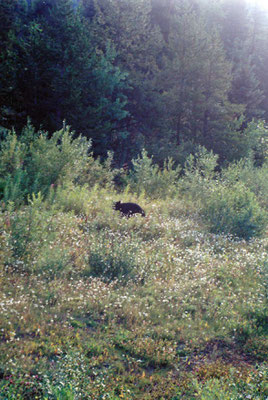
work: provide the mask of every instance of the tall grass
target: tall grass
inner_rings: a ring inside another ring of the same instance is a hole
[[[125,185],[117,189],[115,175],[109,160],[104,166],[88,152],[89,146],[65,131],[59,137],[67,135],[65,155],[70,153],[69,159],[51,178],[49,172],[61,164],[62,139],[48,138],[39,132],[35,138],[8,136],[1,148],[1,178],[4,182],[1,201],[0,226],[0,399],[194,399],[267,399],[267,357],[267,238],[265,234],[266,209],[264,196],[266,165],[257,168],[249,161],[231,165],[221,172],[217,168],[217,157],[202,148],[188,159],[183,171],[179,171],[172,163],[162,169],[154,165],[146,152],[138,159],[130,175],[124,174]],[[122,218],[111,206],[117,200],[138,202],[146,211],[146,217]],[[29,153],[36,165],[40,148],[49,150],[41,167],[31,165]],[[30,178],[17,181],[17,171]],[[77,140],[77,150],[71,149],[73,140]],[[38,186],[32,185],[38,175]]]

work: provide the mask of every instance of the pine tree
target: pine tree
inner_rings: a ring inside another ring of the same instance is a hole
[[[21,66],[18,54],[17,43],[18,45],[17,35],[21,33],[21,28],[24,24],[25,18],[26,5],[19,0],[0,0],[0,24],[1,28],[0,33],[0,125],[8,128],[12,125],[16,124],[21,118],[23,111],[19,100],[17,96],[16,90],[18,74],[18,70]]]
[[[236,115],[242,113],[242,106],[229,103],[228,96],[232,80],[230,63],[226,59],[223,47],[217,31],[208,26],[203,19],[200,10],[193,4],[185,1],[176,6],[169,36],[169,55],[167,59],[165,71],[163,75],[163,95],[165,99],[166,108],[164,113],[163,126],[169,126],[175,137],[178,146],[189,141],[203,145],[221,155],[223,160],[226,156],[226,149],[220,145],[224,142],[228,124],[234,119]]]
[[[254,56],[252,51],[254,46],[253,43],[255,39],[252,37],[255,35],[247,4],[244,0],[225,0],[223,6],[224,16],[221,35],[228,57],[232,64],[232,74],[233,76],[232,87],[230,91],[229,98],[232,103],[245,104],[245,113],[247,121],[260,117],[262,113],[260,106],[263,99],[263,94],[260,87],[260,83],[256,75],[256,66],[254,60]]]
[[[93,145],[97,154],[105,155],[108,149],[114,149],[116,141],[124,140],[126,134],[121,122],[129,115],[125,108],[127,100],[124,92],[127,86],[126,75],[114,64],[115,54],[112,46],[107,45],[102,51],[95,48],[88,23],[71,0],[44,1],[36,0],[28,3],[24,20],[21,28],[14,29],[8,43],[14,50],[7,58],[8,62],[15,66],[14,77],[14,97],[9,99],[16,107],[16,114],[23,113],[20,123],[24,123],[28,115],[36,126],[42,125],[51,132],[60,128],[64,119],[76,130],[93,139]],[[16,15],[16,8],[12,13]]]
[[[115,61],[120,68],[128,73],[128,80],[130,88],[128,95],[129,102],[127,108],[131,116],[126,127],[130,134],[130,141],[131,147],[139,148],[140,133],[144,137],[154,129],[161,111],[158,106],[158,101],[160,96],[157,84],[157,79],[159,72],[164,42],[160,31],[158,27],[152,24],[151,15],[152,10],[150,0],[95,0],[94,5],[95,13],[92,28],[95,33],[95,38],[98,48],[103,49],[104,43],[110,41],[115,47],[117,54]],[[87,4],[90,10],[91,1],[84,0],[84,6]]]
[[[268,63],[268,13],[263,10],[255,3],[254,7],[252,7],[250,15],[251,15],[251,19],[250,46],[251,59],[254,66],[254,73],[259,83],[258,89],[261,90],[263,95],[260,103],[258,106],[260,109],[259,115],[267,121],[268,119],[268,71],[267,67]]]

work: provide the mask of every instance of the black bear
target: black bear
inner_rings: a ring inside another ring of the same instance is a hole
[[[140,214],[144,217],[145,217],[145,213],[144,211],[138,204],[129,202],[127,203],[121,203],[121,201],[117,201],[119,202],[115,202],[113,208],[116,210],[120,211],[122,216],[126,216],[129,217],[135,214]]]

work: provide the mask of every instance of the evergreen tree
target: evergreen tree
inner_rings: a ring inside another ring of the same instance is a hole
[[[43,1],[38,0],[28,3],[24,22],[15,27],[7,45],[13,48],[13,52],[6,51],[5,58],[7,66],[11,64],[16,66],[14,73],[14,93],[6,99],[6,106],[12,103],[16,108],[16,115],[21,114],[21,118],[17,123],[24,123],[28,115],[36,126],[42,125],[51,131],[60,128],[64,119],[76,130],[93,139],[93,144],[96,154],[105,155],[108,149],[116,149],[118,142],[125,140],[126,134],[120,123],[126,118],[128,113],[125,109],[127,99],[124,93],[126,86],[126,74],[121,72],[119,67],[114,66],[115,53],[112,47],[108,45],[101,51],[95,48],[91,36],[90,27],[72,0]],[[1,86],[7,87],[6,79]]]
[[[93,139],[93,148],[96,155],[105,156],[107,150],[114,150],[116,161],[120,164],[130,160],[145,146],[159,163],[170,155],[180,158],[180,154],[192,151],[197,145],[201,144],[219,154],[221,160],[237,158],[248,153],[246,127],[249,121],[257,117],[268,117],[268,75],[266,65],[268,61],[268,17],[257,7],[248,7],[245,0],[56,0],[0,0],[0,46],[0,126],[21,128],[30,116],[35,126],[42,126],[51,132],[61,127],[64,119],[77,131]]]
[[[159,26],[165,41],[167,44],[168,40],[171,26],[172,14],[174,10],[174,0],[151,0],[152,11],[151,13],[152,23],[158,26]]]
[[[25,18],[26,5],[18,0],[0,0],[0,24],[1,28],[0,33],[0,126],[9,127],[20,119],[23,114],[23,111],[19,100],[16,95],[17,77],[18,70],[21,66],[18,54],[17,37],[15,37],[21,33]]]
[[[225,0],[223,4],[224,17],[221,34],[228,57],[232,64],[232,74],[233,76],[232,87],[230,91],[229,98],[232,103],[245,104],[245,110],[246,120],[249,121],[262,115],[260,105],[263,99],[263,94],[260,87],[260,83],[256,75],[256,68],[253,51],[255,35],[247,4],[244,0]]]
[[[254,6],[251,10],[251,30],[250,49],[252,62],[254,62],[254,72],[259,83],[260,83],[259,87],[263,94],[261,102],[259,105],[260,110],[262,111],[258,114],[267,121],[268,119],[268,71],[267,67],[268,63],[268,12],[263,11],[256,2]]]
[[[231,65],[226,59],[221,41],[216,31],[208,28],[198,9],[194,4],[185,1],[178,4],[174,10],[172,23],[169,38],[169,52],[163,77],[163,94],[166,106],[164,114],[163,126],[169,124],[170,129],[174,134],[178,145],[188,141],[204,145],[218,153],[222,153],[220,143],[224,138],[227,125],[233,119],[235,114],[241,112],[241,107],[233,106],[228,100],[228,93],[231,86]],[[222,154],[223,159],[227,154]]]
[[[131,117],[127,122],[126,127],[130,135],[128,154],[126,157],[130,160],[134,155],[130,153],[133,148],[137,151],[143,146],[143,139],[151,135],[151,133],[156,127],[161,111],[159,107],[159,100],[160,96],[157,79],[159,72],[164,44],[163,38],[158,27],[153,25],[151,19],[151,14],[152,10],[150,0],[131,0],[127,1],[123,0],[95,0],[94,5],[95,14],[92,28],[95,33],[96,46],[102,50],[105,42],[110,41],[115,47],[117,54],[115,62],[121,69],[128,72],[128,80],[130,88],[128,95],[129,102],[127,108]],[[92,2],[88,0],[84,0],[84,5],[87,11],[92,9]]]

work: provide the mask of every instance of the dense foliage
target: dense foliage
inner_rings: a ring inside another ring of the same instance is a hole
[[[235,162],[217,172],[218,157],[203,147],[188,157],[182,171],[169,159],[161,170],[145,150],[132,161],[132,170],[113,169],[111,153],[104,164],[92,156],[90,140],[77,136],[66,126],[49,136],[42,131],[36,132],[30,123],[19,133],[9,132],[2,144],[0,158],[1,199],[0,210],[0,400],[32,399],[49,400],[110,399],[114,400],[189,399],[211,400],[222,399],[241,399],[263,400],[267,399],[267,234],[267,159],[260,168],[251,159]],[[116,200],[137,202],[146,210],[146,217],[125,218],[112,208]]]
[[[198,145],[202,145],[220,156],[219,163],[236,160],[253,152],[257,160],[262,162],[262,148],[259,136],[252,133],[248,128],[250,121],[268,117],[267,55],[268,41],[268,17],[258,6],[250,7],[245,0],[223,0],[216,2],[205,0],[124,0],[0,0],[0,19],[1,23],[0,42],[0,126],[7,128],[15,127],[19,132],[29,117],[37,128],[41,126],[51,133],[61,128],[64,119],[78,132],[91,139],[95,155],[106,156],[107,151],[114,150],[116,164],[120,166],[137,156],[143,147],[161,163],[169,156],[182,165],[188,155],[195,152]]]

